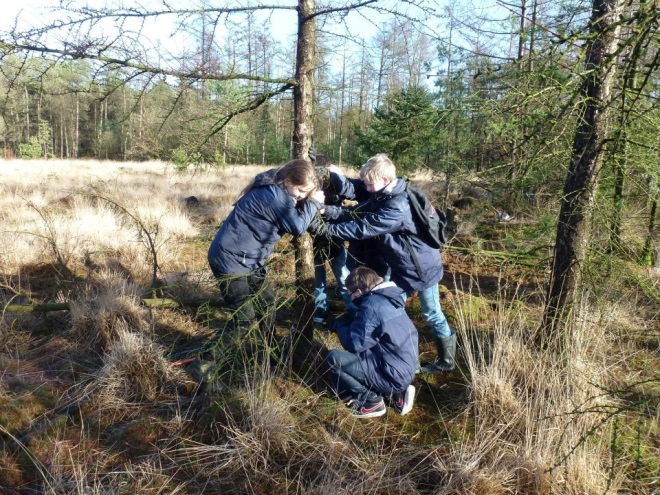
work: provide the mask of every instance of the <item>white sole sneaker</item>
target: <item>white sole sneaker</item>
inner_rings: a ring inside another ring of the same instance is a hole
[[[402,409],[400,413],[401,415],[405,415],[411,411],[413,407],[414,399],[416,390],[413,385],[409,385],[404,395],[404,401]]]

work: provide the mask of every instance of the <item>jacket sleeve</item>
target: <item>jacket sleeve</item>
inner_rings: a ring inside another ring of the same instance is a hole
[[[335,330],[344,349],[353,353],[358,353],[369,349],[378,344],[374,334],[379,325],[379,318],[370,308],[358,310],[354,318],[349,322],[343,319],[337,320],[333,329]]]
[[[360,189],[362,182],[358,179],[351,179],[341,174],[331,172],[330,175],[331,183],[336,195],[341,199],[355,200]]]
[[[307,201],[303,201],[297,208],[294,201],[278,201],[278,206],[274,211],[279,222],[281,231],[297,236],[302,235],[307,229],[314,216],[319,209],[315,202]]]
[[[360,240],[378,236],[384,234],[393,233],[403,229],[405,213],[399,203],[394,201],[383,202],[383,206],[375,212],[360,213],[357,209],[353,214],[351,220],[329,225],[328,228],[328,234],[334,237],[346,240]]]

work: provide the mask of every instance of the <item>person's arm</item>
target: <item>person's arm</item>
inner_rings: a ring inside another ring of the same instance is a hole
[[[379,235],[396,232],[403,229],[404,219],[404,212],[400,203],[393,201],[388,201],[380,208],[375,212],[361,213],[358,209],[352,213],[351,220],[328,225],[327,232],[330,236],[346,240],[360,240],[378,236]]]
[[[319,209],[319,203],[316,201],[310,201],[304,200],[297,205],[292,201],[278,201],[278,206],[275,210],[276,217],[282,230],[295,236],[300,236],[306,231],[310,223]]]
[[[351,200],[356,200],[356,189],[360,187],[356,181],[358,179],[350,179],[343,175],[330,171],[330,180],[331,188],[335,197],[328,203],[340,202],[346,199]]]
[[[373,334],[378,325],[379,320],[377,315],[369,308],[361,309],[356,314],[354,318],[349,321],[345,319],[340,319],[336,321],[333,329],[337,334],[340,341],[344,349],[353,353],[358,353],[366,350],[376,345],[378,341],[374,339]]]

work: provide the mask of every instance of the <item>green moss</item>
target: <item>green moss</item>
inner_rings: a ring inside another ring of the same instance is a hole
[[[20,386],[14,383],[13,389],[19,388],[30,389],[28,392],[22,391],[12,396],[6,401],[0,406],[0,424],[9,431],[13,433],[17,433],[27,428],[34,419],[47,411],[55,405],[57,398],[53,391],[48,389],[48,387],[39,388],[35,385],[29,385],[21,384]]]

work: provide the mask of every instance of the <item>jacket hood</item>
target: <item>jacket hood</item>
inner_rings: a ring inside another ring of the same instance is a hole
[[[277,168],[273,168],[259,174],[255,177],[253,187],[258,187],[271,185],[275,184],[275,175],[277,171]]]
[[[401,296],[404,291],[393,282],[383,282],[364,295],[354,302],[359,303],[367,297],[374,295],[380,295],[387,298],[397,308],[405,306],[405,303]]]
[[[376,196],[392,196],[400,194],[406,190],[406,184],[404,179],[400,177],[397,177],[393,186],[389,186],[375,193]]]

